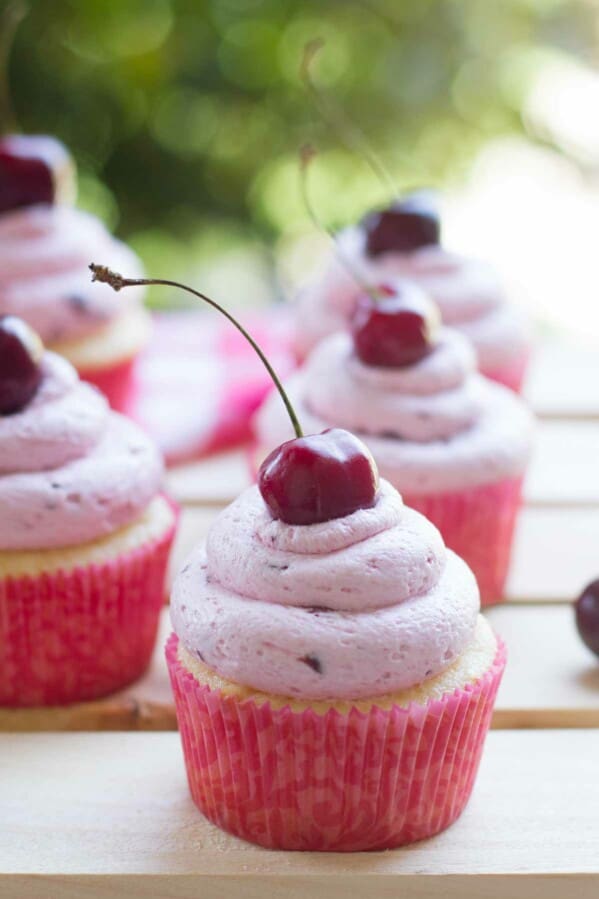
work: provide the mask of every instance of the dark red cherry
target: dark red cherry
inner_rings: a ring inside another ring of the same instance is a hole
[[[581,594],[575,604],[576,622],[579,634],[587,647],[599,657],[599,579],[590,583]]]
[[[411,252],[424,246],[437,245],[440,241],[440,219],[432,191],[418,191],[392,203],[388,208],[370,213],[361,222],[366,234],[366,251],[369,256],[374,257],[387,252]]]
[[[43,346],[37,334],[21,319],[11,316],[0,317],[0,415],[7,415],[15,413],[23,409],[35,394],[41,381],[41,361],[43,353]]]
[[[351,329],[356,355],[367,365],[383,367],[401,367],[416,363],[428,354],[435,345],[440,325],[440,317],[437,307],[418,286],[406,281],[396,286],[393,292],[386,286],[378,289],[378,296],[364,295],[359,298],[351,320]]]
[[[64,193],[71,193],[73,188],[70,156],[62,144],[57,140],[49,136],[39,135],[8,135],[0,140],[0,212],[38,204],[52,204],[65,198]]]
[[[258,475],[258,483],[261,494],[273,517],[289,524],[310,525],[343,517],[361,509],[371,508],[375,504],[378,490],[378,472],[370,451],[356,436],[342,429],[329,429],[319,434],[298,438],[285,442],[271,453],[261,465]]]

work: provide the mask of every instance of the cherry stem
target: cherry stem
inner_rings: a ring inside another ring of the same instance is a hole
[[[398,191],[390,172],[378,155],[373,149],[364,133],[338,104],[332,102],[316,84],[312,78],[311,67],[314,59],[325,43],[323,39],[317,38],[306,43],[300,67],[300,78],[311,95],[317,109],[325,123],[336,133],[340,135],[349,148],[364,158],[371,170],[382,185],[394,195],[398,196]]]
[[[311,144],[304,144],[300,150],[300,192],[307,212],[316,229],[326,233],[333,242],[335,246],[337,257],[351,277],[363,291],[376,300],[376,289],[368,286],[361,278],[348,259],[340,250],[335,232],[324,224],[316,212],[311,200],[308,185],[308,169],[312,160],[318,153]]]
[[[216,309],[227,318],[246,339],[260,358],[273,381],[282,399],[290,418],[296,436],[300,438],[304,436],[298,418],[286,392],[280,380],[263,351],[246,329],[242,326],[238,320],[221,305],[203,293],[182,283],[165,279],[127,278],[105,266],[92,263],[88,266],[92,272],[92,280],[108,284],[117,292],[124,288],[132,286],[150,286],[154,285],[172,287],[183,290],[201,300]]]
[[[9,61],[16,32],[21,22],[28,12],[27,5],[19,0],[14,1],[5,7],[0,20],[0,131],[6,133],[15,127],[15,118],[10,97],[9,80]]]

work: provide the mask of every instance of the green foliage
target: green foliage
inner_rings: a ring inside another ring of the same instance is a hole
[[[17,117],[23,131],[56,133],[72,149],[80,170],[80,202],[98,213],[142,250],[151,269],[168,275],[183,261],[212,254],[218,247],[254,238],[270,243],[307,225],[297,186],[297,149],[308,139],[322,151],[314,164],[313,187],[323,219],[331,223],[347,220],[385,195],[368,168],[319,118],[297,74],[305,42],[318,36],[327,42],[314,67],[314,78],[360,125],[386,162],[399,186],[451,183],[463,177],[477,149],[493,136],[523,130],[520,105],[540,50],[562,47],[580,54],[590,52],[592,4],[547,0],[379,0],[324,2],[320,0],[31,0],[29,13],[17,34],[10,69],[10,85]]]

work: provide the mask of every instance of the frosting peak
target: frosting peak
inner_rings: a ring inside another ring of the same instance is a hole
[[[305,404],[312,414],[358,433],[422,442],[447,439],[471,426],[481,414],[483,401],[480,378],[476,375],[474,355],[466,340],[457,333],[444,328],[435,349],[416,364],[403,368],[384,368],[366,365],[359,360],[353,351],[351,338],[345,333],[336,334],[322,342],[308,359],[304,370]]]
[[[445,547],[436,528],[416,512],[405,507],[395,489],[383,481],[376,506],[334,521],[299,527],[270,522],[257,488],[251,487],[217,518],[205,545],[195,552],[175,581],[171,606],[172,623],[184,646],[221,675],[257,689],[290,696],[355,699],[413,686],[445,669],[472,639],[479,606],[477,586],[467,566]]]
[[[24,409],[17,413],[0,417],[0,550],[36,550],[72,546],[102,537],[130,523],[142,512],[159,490],[162,477],[162,464],[158,453],[149,439],[131,422],[111,412],[104,397],[92,387],[79,381],[76,372],[67,361],[51,353],[45,353],[42,363],[42,381],[36,395]]]
[[[0,314],[13,314],[22,317],[49,344],[89,335],[106,325],[122,311],[126,303],[139,301],[142,292],[136,290],[124,300],[107,285],[92,285],[88,269],[92,257],[100,258],[114,268],[135,276],[141,273],[141,266],[134,253],[110,235],[102,223],[92,215],[67,206],[38,205],[0,214]]]

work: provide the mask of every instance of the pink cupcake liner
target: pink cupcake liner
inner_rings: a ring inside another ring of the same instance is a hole
[[[106,368],[78,371],[81,379],[97,387],[106,397],[111,407],[118,412],[127,413],[132,406],[136,395],[135,357]]]
[[[513,360],[501,366],[491,367],[480,366],[481,374],[492,380],[497,382],[507,387],[518,394],[522,393],[523,384],[530,360],[531,353],[527,351]]]
[[[386,711],[374,705],[367,714],[354,707],[345,715],[332,708],[322,716],[311,709],[301,712],[228,696],[199,683],[177,658],[178,637],[174,633],[167,642],[166,655],[175,701],[191,796],[202,813],[222,829],[268,848],[323,851],[356,851],[392,848],[428,837],[448,827],[462,812],[471,793],[506,658],[504,646],[500,643],[492,667],[477,681],[424,705],[394,706]]]
[[[155,642],[160,613],[165,601],[164,585],[168,558],[175,531],[174,523],[161,537],[107,562],[32,576],[0,578],[0,705],[11,707],[62,705],[101,697],[124,687],[141,676],[149,663]]]
[[[521,502],[523,477],[451,492],[427,495],[411,494],[402,494],[404,503],[420,512],[440,530],[446,545],[464,559],[474,572],[480,589],[482,606],[489,606],[503,600],[517,515]]]

